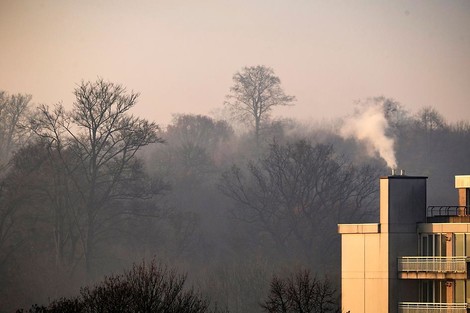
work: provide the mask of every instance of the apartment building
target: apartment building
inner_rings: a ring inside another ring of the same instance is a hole
[[[428,206],[426,199],[427,192],[426,187],[427,177],[398,175],[380,177],[380,217],[378,223],[356,224],[338,224],[338,230],[341,235],[342,257],[342,307],[344,312],[357,313],[419,313],[423,312],[442,313],[466,313],[470,297],[470,281],[468,277],[468,262],[470,255],[470,175],[455,177],[455,186],[458,191],[455,204],[432,206]]]

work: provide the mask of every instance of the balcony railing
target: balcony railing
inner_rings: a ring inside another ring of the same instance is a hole
[[[459,313],[467,313],[467,303],[423,303],[407,302],[399,303],[399,313]]]
[[[403,272],[439,272],[444,273],[448,272],[455,273],[465,273],[467,270],[467,257],[416,257],[402,257],[398,259],[398,271]]]
[[[429,219],[429,217],[450,216],[462,216],[462,215],[466,216],[470,215],[470,207],[466,206],[428,206],[427,209],[426,215]]]

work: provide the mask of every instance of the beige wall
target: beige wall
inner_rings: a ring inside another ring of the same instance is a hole
[[[387,234],[374,233],[356,234],[342,234],[342,304],[344,312],[384,313],[388,313],[388,251],[388,243]]]

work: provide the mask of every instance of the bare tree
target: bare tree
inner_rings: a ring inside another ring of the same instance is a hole
[[[99,79],[95,82],[82,82],[74,91],[76,99],[72,111],[68,112],[60,105],[56,105],[52,110],[45,106],[41,106],[38,119],[33,122],[33,128],[37,134],[49,141],[49,146],[61,161],[68,176],[72,181],[80,200],[74,204],[79,206],[79,214],[82,220],[79,233],[87,271],[90,275],[95,255],[95,249],[98,239],[102,234],[103,228],[111,219],[119,216],[119,212],[114,212],[110,205],[114,200],[148,197],[154,192],[153,187],[140,179],[139,172],[139,161],[134,157],[140,148],[151,143],[163,142],[157,135],[158,125],[128,114],[129,110],[137,103],[138,94],[134,93],[127,94],[126,89],[119,85]]]
[[[437,130],[446,128],[446,123],[444,117],[435,109],[429,106],[427,106],[420,110],[417,115],[417,121],[419,126],[423,128],[426,132],[431,133]]]
[[[233,85],[230,89],[230,94],[226,96],[227,100],[224,104],[228,106],[233,117],[243,122],[250,122],[254,128],[256,142],[259,143],[260,133],[262,125],[268,118],[270,113],[275,106],[283,106],[292,104],[295,100],[294,96],[286,95],[281,87],[281,82],[279,77],[275,76],[273,69],[265,66],[259,66],[244,67],[241,71],[234,74],[233,79]]]
[[[383,96],[377,96],[379,97],[374,97],[366,99],[366,101],[362,104],[366,105],[370,105],[371,103],[381,105],[383,108],[384,115],[390,127],[395,131],[400,127],[402,127],[408,121],[410,117],[409,118],[408,112],[402,104],[396,100],[392,98],[388,98]]]
[[[68,271],[76,265],[80,248],[79,241],[80,237],[77,227],[80,217],[80,198],[71,176],[67,172],[65,164],[72,165],[73,160],[71,154],[64,150],[60,156],[56,149],[52,149],[50,143],[39,141],[23,147],[14,154],[10,161],[10,168],[3,181],[5,189],[4,200],[5,206],[0,205],[0,211],[9,208],[12,213],[16,214],[27,215],[32,219],[36,218],[42,221],[42,229],[43,233],[51,234],[54,249],[55,261],[55,272]],[[19,225],[26,223],[22,220]],[[21,228],[16,225],[15,229]]]
[[[426,106],[419,111],[416,116],[416,127],[415,131],[424,135],[422,138],[425,140],[425,151],[426,155],[423,157],[427,160],[430,160],[433,151],[440,150],[436,147],[435,143],[437,136],[441,133],[448,130],[448,127],[443,116],[435,109],[430,106]]]
[[[233,137],[233,130],[227,122],[200,115],[182,114],[174,116],[172,123],[160,134],[165,140],[165,144],[156,146],[149,160],[149,169],[155,172],[157,176],[163,176],[171,184],[172,192],[166,199],[169,205],[174,208],[169,215],[168,242],[174,242],[173,246],[169,246],[164,250],[175,251],[177,255],[192,253],[192,255],[202,256],[208,251],[204,247],[204,242],[212,237],[209,233],[214,230],[213,226],[205,227],[205,223],[216,218],[218,210],[214,204],[214,197],[221,198],[216,186],[220,173],[219,169],[226,163],[230,153],[230,141]],[[162,241],[153,236],[156,244],[161,244]]]
[[[293,313],[297,312],[314,313],[327,313],[340,312],[336,290],[332,286],[330,281],[326,278],[321,280],[314,276],[307,270],[301,270],[285,278],[274,277],[271,282],[270,288],[270,292],[266,301],[261,306],[266,312],[273,313]]]
[[[132,269],[126,271],[122,274],[114,275],[107,277],[101,282],[95,286],[82,288],[79,297],[65,298],[54,301],[46,307],[42,306],[34,306],[28,311],[37,313],[54,312],[157,312],[168,313],[173,312],[190,313],[219,312],[218,310],[210,311],[209,306],[209,300],[202,296],[195,290],[186,286],[186,275],[178,274],[175,270],[159,264],[154,259],[149,263],[134,264]]]
[[[215,166],[222,161],[222,152],[224,147],[233,135],[233,129],[224,121],[218,121],[206,116],[185,114],[175,116],[173,123],[168,126],[164,136],[168,144],[166,148],[170,161],[169,163],[173,165],[173,179],[181,178],[188,183],[195,181],[198,185],[201,181],[193,178],[201,178],[212,170],[213,172]]]
[[[234,167],[223,175],[220,187],[224,194],[235,201],[234,216],[251,224],[256,228],[270,235],[282,252],[297,248],[310,260],[315,256],[315,250],[322,249],[324,256],[334,239],[330,232],[336,231],[339,209],[344,216],[365,211],[360,209],[372,199],[377,190],[371,178],[376,174],[373,168],[366,166],[358,168],[336,156],[332,146],[322,144],[312,145],[304,141],[298,141],[293,144],[281,145],[273,144],[267,156],[249,164],[246,169]]]
[[[23,94],[8,95],[5,91],[0,91],[0,165],[4,164],[9,158],[14,148],[25,142],[28,137],[26,134],[27,130],[25,123],[28,118],[30,102],[32,97],[31,95]]]
[[[217,148],[217,145],[233,136],[233,131],[229,125],[225,121],[215,120],[207,116],[202,115],[180,114],[175,116],[174,116],[172,124],[168,125],[167,131],[166,131],[169,143],[177,145],[183,145],[190,142],[196,146],[200,146],[203,147],[211,152]]]

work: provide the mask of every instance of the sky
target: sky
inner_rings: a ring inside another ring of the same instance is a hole
[[[12,93],[32,93],[34,102],[51,105],[61,102],[68,108],[73,104],[73,89],[82,81],[95,80],[99,77],[122,85],[141,94],[133,113],[163,125],[170,123],[173,114],[185,113],[210,115],[221,108],[232,83],[232,75],[246,66],[263,65],[273,68],[286,93],[297,98],[296,106],[276,108],[274,114],[306,121],[324,121],[352,113],[355,101],[377,96],[384,96],[397,100],[413,113],[425,106],[433,106],[449,121],[470,120],[470,1],[419,1],[380,1],[253,0],[221,1],[201,0],[184,1],[137,0],[133,1],[113,0],[0,0],[0,89]]]

